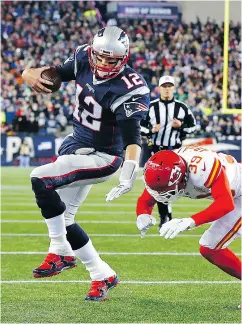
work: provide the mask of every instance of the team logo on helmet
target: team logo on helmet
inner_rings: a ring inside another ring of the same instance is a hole
[[[168,184],[168,186],[171,186],[178,182],[178,181],[181,177],[182,175],[181,168],[177,165],[175,165],[171,172]]]

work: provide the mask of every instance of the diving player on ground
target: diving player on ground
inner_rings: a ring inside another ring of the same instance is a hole
[[[154,217],[150,215],[156,200],[166,203],[176,201],[179,197],[183,196],[195,199],[200,199],[204,198],[213,199],[213,203],[204,210],[188,218],[174,219],[162,225],[160,231],[160,235],[166,238],[175,238],[179,233],[197,226],[211,222],[213,222],[209,229],[205,231],[200,240],[200,252],[204,258],[232,276],[241,279],[241,260],[227,247],[230,243],[241,235],[241,194],[242,165],[235,160],[232,156],[214,152],[201,147],[185,147],[171,151],[162,151],[157,153],[150,158],[147,163],[144,170],[144,178],[146,189],[146,204],[138,211],[137,226],[143,235],[155,222]]]

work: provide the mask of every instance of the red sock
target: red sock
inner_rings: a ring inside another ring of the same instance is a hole
[[[241,261],[232,251],[227,248],[218,250],[214,249],[210,249],[206,247],[202,246],[200,246],[200,254],[210,262],[218,267],[230,275],[239,279],[241,279]]]

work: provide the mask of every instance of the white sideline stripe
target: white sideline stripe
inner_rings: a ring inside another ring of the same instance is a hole
[[[3,201],[14,201],[14,202],[23,200],[25,201],[27,200],[32,202],[35,203],[35,199],[32,193],[31,197],[26,195],[27,194],[21,194],[21,192],[18,192],[16,197],[10,196],[8,194],[1,192],[1,197]],[[194,200],[186,198],[181,198],[180,197],[179,202],[174,202],[173,205],[174,206],[178,205],[183,204],[186,206],[190,206],[192,205],[196,206],[199,205],[197,204],[204,205],[204,199],[202,200],[198,200],[195,202]],[[105,198],[101,196],[95,197],[95,198],[90,196],[86,199],[90,202],[91,200],[96,201],[105,202]],[[141,195],[140,191],[139,193],[135,193],[133,196],[135,197],[129,197],[125,200],[137,201],[138,197]],[[115,205],[115,200],[110,203],[110,204]],[[212,202],[211,200],[207,200],[205,199],[207,203]],[[124,199],[124,197],[120,197],[122,198],[118,198],[120,203],[120,200]],[[109,203],[105,203],[106,205]],[[14,190],[10,191],[13,192],[13,191]]]
[[[122,284],[136,284],[141,285],[148,284],[146,285],[163,284],[212,284],[210,285],[217,284],[240,284],[240,281],[195,281],[197,280],[191,281],[134,281],[136,280],[130,281],[124,281],[126,280],[119,282]],[[78,283],[83,284],[90,283],[90,280],[13,280],[11,281],[0,281],[1,284],[47,284],[68,283]]]
[[[102,255],[136,255],[155,256],[201,256],[201,254],[196,252],[103,252],[97,251]],[[7,252],[1,251],[3,252],[0,252],[1,255],[46,255],[46,252],[26,251],[15,251]],[[241,253],[234,253],[237,255],[241,255]]]
[[[87,214],[95,214],[99,215],[108,214],[120,214],[118,215],[126,214],[130,214],[134,215],[136,213],[132,211],[120,211],[112,210],[94,211],[96,210],[90,211],[90,210],[88,211],[79,211],[76,213],[80,215]],[[40,214],[40,211],[38,210],[2,210],[1,213],[4,214],[26,214]],[[187,211],[179,212],[181,211],[174,211],[175,214],[187,214],[185,215],[196,213],[199,211],[197,210],[189,210],[189,214]]]
[[[83,203],[82,207],[84,208],[87,207],[105,207],[109,208],[116,207],[132,207],[136,206],[136,203],[130,204],[121,203],[117,204],[98,203]],[[9,202],[9,199],[7,203],[6,203],[2,201],[2,207],[9,206],[36,206],[36,204],[35,202],[31,203],[16,203],[16,198],[13,203]],[[181,207],[190,207],[192,206],[195,207],[199,205],[195,204],[173,204],[172,208]],[[135,201],[137,200],[136,198]],[[204,207],[204,204],[203,205]]]
[[[38,233],[2,233],[1,236],[12,237],[48,237],[48,234]],[[94,237],[140,237],[140,234],[89,234],[89,236]],[[202,233],[201,235],[195,234],[182,234],[177,237],[201,237]],[[160,237],[160,235],[158,234],[146,234],[145,238],[146,237]]]
[[[136,222],[134,221],[125,221],[107,220],[108,221],[104,220],[80,220],[82,221],[77,221],[77,223],[82,224],[90,224],[88,223],[97,224],[136,224]],[[1,220],[0,223],[20,223],[41,224],[46,222],[43,220],[11,220],[7,219],[5,220]]]
[[[99,224],[134,224],[137,222],[133,221],[110,221],[112,220],[108,221],[88,220],[83,220],[81,221],[77,221],[77,223],[81,224],[86,224],[90,223]],[[45,221],[43,220],[1,220],[0,223],[31,223],[35,224],[40,223],[45,223]]]

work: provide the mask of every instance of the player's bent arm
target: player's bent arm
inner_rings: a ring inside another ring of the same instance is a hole
[[[156,200],[150,195],[146,189],[145,188],[141,196],[138,198],[136,208],[136,213],[137,217],[142,214],[147,214],[151,215],[152,213],[152,211],[156,203]]]
[[[38,93],[47,94],[51,93],[52,91],[44,86],[44,84],[49,85],[53,85],[53,83],[41,77],[41,73],[46,70],[50,68],[49,66],[43,66],[45,67],[37,68],[29,68],[25,69],[22,73],[22,77],[25,82],[35,91]]]
[[[111,190],[107,195],[106,202],[110,201],[117,198],[122,195],[132,190],[138,172],[139,166],[139,160],[141,149],[141,143],[140,126],[139,121],[134,119],[128,120],[121,120],[117,121],[118,125],[120,128],[122,136],[124,148],[126,148],[125,160],[123,165],[119,179],[119,185]]]
[[[136,209],[136,213],[137,217],[136,222],[137,227],[141,232],[141,237],[144,237],[148,229],[156,224],[156,219],[151,214],[154,206],[156,202],[154,198],[150,195],[146,189],[145,189],[141,196],[138,199]]]
[[[214,221],[224,216],[230,212],[235,208],[234,202],[231,191],[228,179],[225,172],[223,167],[219,175],[212,185],[211,190],[212,197],[214,198],[214,202],[207,208],[203,211],[196,214],[191,217],[195,222],[197,226],[210,222]]]
[[[125,159],[122,169],[119,181],[126,181],[126,180],[130,181],[131,186],[133,187],[134,182],[136,178],[139,166],[139,161],[141,150],[141,141],[140,124],[139,120],[132,119],[128,120],[122,120],[118,121],[118,125],[120,128],[123,140],[124,148],[126,148]]]

